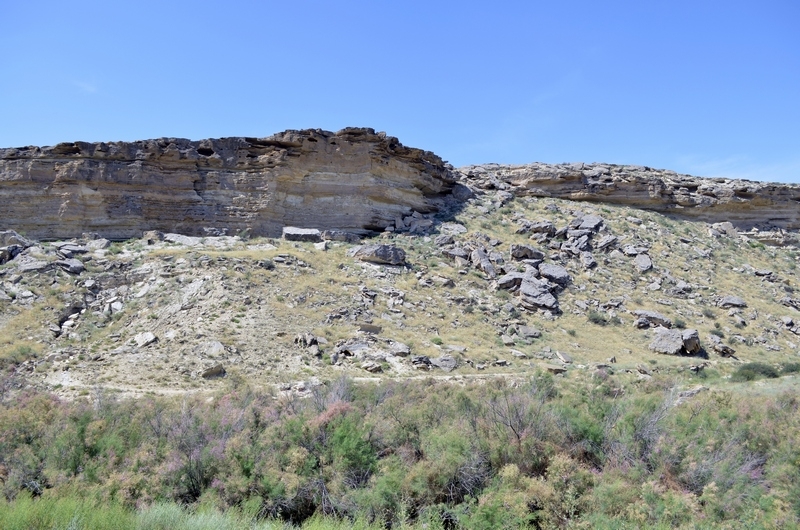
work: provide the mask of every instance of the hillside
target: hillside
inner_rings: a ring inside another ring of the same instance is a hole
[[[115,242],[118,228],[68,240],[37,242],[7,233],[2,277],[2,359],[31,383],[72,397],[98,385],[130,394],[214,388],[218,376],[235,372],[256,383],[304,388],[343,373],[356,378],[413,377],[479,378],[524,374],[540,368],[591,373],[598,369],[624,372],[632,383],[656,370],[674,372],[709,366],[725,377],[741,362],[785,363],[797,358],[796,288],[798,187],[693,178],[639,167],[604,165],[473,166],[456,171],[428,152],[439,164],[409,184],[415,190],[431,170],[454,193],[439,196],[418,211],[407,203],[391,206],[385,181],[366,210],[387,204],[383,232],[367,232],[367,226],[326,225],[328,209],[311,208],[311,223],[283,238],[256,236],[254,226],[216,224],[205,233],[239,232],[239,236],[195,236],[147,230],[141,237]],[[401,250],[404,257],[394,264],[352,255],[359,246],[378,244]],[[340,191],[357,194],[363,185],[339,172]],[[353,218],[361,218],[347,197],[329,197],[337,212],[341,204]],[[344,133],[301,132],[294,136],[340,141]],[[374,146],[380,136],[368,131],[354,140]],[[392,168],[409,160],[405,155],[385,163]],[[166,219],[150,219],[146,227],[167,225]],[[99,228],[92,220],[70,230]],[[642,198],[645,181],[651,189],[650,199]],[[313,175],[306,177],[308,189],[316,189]],[[68,230],[73,217],[53,230]],[[398,152],[424,153],[399,146]],[[650,347],[657,338],[666,345]]]
[[[3,528],[278,528],[285,524],[375,528],[794,528],[800,521],[800,413],[800,287],[797,283],[800,186],[686,176],[645,167],[596,164],[452,167],[438,157],[366,128],[340,131],[288,131],[267,139],[159,140],[129,144],[72,144],[0,152],[0,205],[12,213],[0,223],[0,510]]]

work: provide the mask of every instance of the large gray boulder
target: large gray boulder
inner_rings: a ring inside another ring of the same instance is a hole
[[[59,260],[55,263],[65,271],[71,274],[79,274],[85,270],[83,263],[79,260],[74,258],[68,258],[70,259]]]
[[[535,310],[541,308],[551,310],[558,310],[558,302],[554,295],[550,292],[550,287],[546,282],[538,280],[534,278],[530,278],[522,282],[519,291],[521,305],[527,309]]]
[[[17,233],[16,231],[12,230],[6,230],[4,231],[0,231],[0,247],[3,247],[13,245],[18,245],[23,248],[27,248],[33,245],[31,241]]]
[[[671,355],[693,355],[699,353],[701,349],[698,332],[692,329],[680,330],[660,327],[655,329],[655,337],[649,348],[655,352]]]
[[[567,285],[571,281],[571,277],[565,268],[559,265],[547,263],[545,264],[540,264],[538,268],[540,275],[545,278],[552,281],[557,284],[563,286]]]
[[[398,247],[392,245],[380,244],[370,244],[354,248],[350,255],[361,261],[379,264],[394,265],[404,265],[406,256],[405,251]]]
[[[648,254],[641,253],[643,254],[638,254],[634,260],[634,263],[639,271],[639,272],[643,273],[648,271],[652,269],[653,265],[652,261]]]
[[[290,226],[284,226],[282,232],[283,239],[290,241],[319,242],[322,239],[320,230],[316,229],[292,227]]]
[[[450,355],[442,355],[442,356],[435,358],[430,359],[430,364],[439,368],[447,372],[451,371],[458,367],[458,360]]]
[[[495,278],[497,274],[496,270],[487,253],[482,249],[475,249],[471,255],[471,260],[474,266],[485,273],[490,278]]]
[[[639,318],[648,321],[651,325],[664,327],[665,328],[672,328],[672,321],[666,316],[654,311],[644,310],[636,310],[632,312],[632,313]]]
[[[537,249],[528,245],[522,245],[512,244],[510,247],[510,253],[512,258],[518,260],[525,259],[544,260],[544,253]]]
[[[729,295],[721,298],[718,303],[718,306],[725,309],[732,308],[743,308],[747,307],[747,303],[741,298],[736,296]]]

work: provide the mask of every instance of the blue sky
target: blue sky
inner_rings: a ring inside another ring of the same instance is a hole
[[[699,175],[800,183],[800,1],[770,1],[514,1],[501,2],[443,1],[241,1],[215,2],[39,1],[7,2],[0,7],[0,146],[49,145],[63,141],[131,140],[169,136],[197,139],[227,136],[265,136],[287,129],[368,126],[398,137],[404,144],[431,150],[457,166],[485,162],[507,163],[597,161],[646,165]]]

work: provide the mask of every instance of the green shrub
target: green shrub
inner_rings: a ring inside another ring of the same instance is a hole
[[[594,324],[602,326],[606,326],[609,322],[604,314],[598,311],[594,310],[590,310],[587,316],[589,321]]]
[[[791,374],[800,372],[800,363],[796,362],[791,362],[783,365],[782,370],[782,374]]]
[[[439,337],[438,336],[431,338],[431,342],[436,345],[440,346],[443,344],[443,340]]]
[[[765,363],[754,362],[742,365],[733,374],[731,379],[738,382],[745,381],[751,381],[765,377],[768,378],[775,378],[779,377],[779,373],[777,369]]]
[[[686,323],[683,319],[679,318],[674,319],[674,324],[675,328],[680,329],[685,329],[686,327]]]

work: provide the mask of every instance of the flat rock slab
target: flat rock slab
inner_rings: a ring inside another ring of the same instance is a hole
[[[162,236],[164,240],[169,242],[186,246],[197,246],[202,244],[202,238],[198,237],[188,236],[180,234],[170,233],[166,233]]]
[[[519,326],[517,329],[517,333],[520,337],[525,338],[539,338],[541,335],[541,331],[533,327],[529,326]]]
[[[74,258],[69,258],[71,259],[60,260],[55,263],[65,271],[71,274],[79,274],[85,270],[83,263],[79,260]]]
[[[323,239],[320,230],[311,228],[302,228],[288,226],[283,227],[282,234],[283,239],[290,241],[315,242],[319,242]]]
[[[562,286],[567,284],[571,281],[571,277],[565,268],[559,265],[551,264],[540,264],[538,269],[541,276]]]
[[[719,300],[718,305],[719,307],[727,309],[730,308],[747,308],[747,303],[742,298],[735,296],[724,296]]]
[[[654,311],[644,310],[636,310],[632,313],[639,318],[645,320],[651,324],[657,326],[661,326],[665,328],[672,328],[673,323],[672,323],[671,319],[664,315]]]
[[[566,367],[553,364],[545,363],[541,363],[537,365],[537,366],[544,370],[545,370],[553,374],[562,374],[568,372]]]

